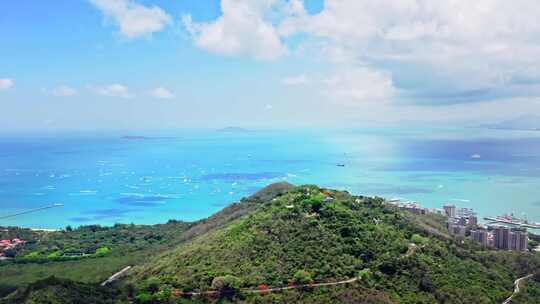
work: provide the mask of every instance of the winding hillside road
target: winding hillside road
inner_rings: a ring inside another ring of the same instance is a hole
[[[502,304],[507,304],[511,302],[514,296],[520,292],[520,286],[521,282],[530,278],[534,274],[529,274],[529,275],[519,278],[514,281],[514,290],[511,296],[505,300]]]
[[[262,289],[261,288],[255,289],[241,289],[241,292],[256,294],[264,294],[270,292],[277,292],[287,290],[327,286],[333,286],[353,283],[362,279],[359,277],[355,277],[350,279],[334,282],[316,283],[296,285],[292,285]],[[502,304],[511,304],[512,298],[520,292],[520,287],[522,282],[532,277],[534,274],[530,274],[519,278],[514,281],[514,290],[511,296],[506,299]],[[116,280],[132,268],[132,266],[128,266],[114,274],[101,284],[101,286],[105,286],[115,281]],[[196,296],[215,295],[220,292],[213,290],[208,291],[196,292],[182,292],[181,296]],[[415,246],[411,246],[407,256],[413,253],[418,248]]]
[[[331,286],[346,284],[352,283],[356,281],[360,280],[359,276],[351,279],[341,281],[333,282],[322,283],[318,283],[299,285],[295,285],[283,287],[269,288],[265,290],[258,289],[254,289],[242,290],[242,291],[250,293],[262,293],[276,291],[281,291],[285,290],[302,288],[309,287]]]
[[[287,290],[304,288],[311,287],[332,286],[345,284],[349,284],[360,280],[360,276],[346,280],[333,282],[321,283],[306,284],[300,285],[293,285],[289,286],[279,287],[264,289],[241,289],[241,292],[248,293],[258,294],[271,292],[275,292]],[[211,290],[213,291],[195,292],[184,292],[183,295],[186,296],[195,296],[214,295],[218,293],[218,291]]]

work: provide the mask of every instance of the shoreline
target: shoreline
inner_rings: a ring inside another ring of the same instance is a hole
[[[40,232],[55,232],[64,230],[65,229],[48,228],[27,228],[31,230],[31,231]]]
[[[66,231],[66,227],[71,226],[74,230],[80,227],[91,226],[98,226],[107,228],[111,228],[117,225],[125,225],[148,226],[164,225],[172,221],[188,223],[194,223],[211,217],[214,213],[207,216],[202,217],[198,219],[189,221],[180,219],[169,219],[165,221],[153,223],[137,223],[133,221],[126,223],[118,222],[110,224],[105,224],[97,222],[89,222],[85,224],[76,226],[68,225],[62,228],[44,228],[28,227],[16,225],[4,226],[0,225],[0,229],[6,231],[10,228],[23,229],[27,229],[34,232],[42,232],[49,233],[62,231]],[[425,212],[439,214],[437,210],[442,212],[442,208],[424,208],[419,203],[410,201],[418,206],[416,207],[425,211]],[[380,196],[375,196],[382,198],[388,203],[395,206],[402,204],[399,199],[393,198],[387,198]],[[540,236],[540,229],[531,227],[524,227],[527,229],[527,233],[534,235]],[[479,224],[486,225],[486,218],[476,214]],[[218,212],[238,202],[232,202],[225,205],[216,212]],[[540,244],[534,251],[540,252]],[[408,200],[405,204],[410,202]]]

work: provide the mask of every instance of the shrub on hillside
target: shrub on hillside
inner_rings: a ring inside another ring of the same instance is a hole
[[[237,277],[230,275],[227,275],[223,276],[215,277],[212,282],[212,288],[219,292],[222,295],[232,296],[236,294],[240,288],[241,282]]]
[[[413,242],[419,245],[424,245],[428,243],[429,241],[429,239],[418,234],[413,234],[411,238],[412,242]]]
[[[107,255],[110,251],[110,249],[108,247],[104,246],[99,248],[95,250],[95,256],[100,257]]]
[[[310,273],[304,270],[298,270],[294,275],[293,277],[293,281],[297,284],[307,284],[311,282],[312,282],[312,277]]]

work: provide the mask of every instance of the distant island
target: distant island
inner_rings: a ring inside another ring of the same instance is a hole
[[[496,250],[466,236],[450,232],[447,227],[448,217],[435,213],[416,212],[407,206],[396,205],[381,198],[361,196],[311,185],[296,186],[286,183],[277,183],[266,187],[252,195],[232,204],[208,218],[194,222],[171,221],[160,225],[116,225],[110,228],[93,225],[53,232],[39,232],[14,227],[0,228],[0,235],[8,247],[5,260],[0,263],[0,304],[25,303],[134,303],[138,304],[177,303],[376,303],[382,304],[407,303],[502,303],[511,296],[512,303],[540,303],[540,256],[529,249],[525,252]],[[529,248],[537,247],[539,239],[533,239]]]
[[[120,137],[125,140],[136,140],[134,141],[141,140],[157,140],[170,139],[174,139],[174,137],[163,137],[165,136],[154,137],[135,135],[128,135]]]
[[[512,130],[523,130],[540,131],[540,116],[532,115],[524,115],[519,117],[494,124],[486,126],[491,129]]]
[[[226,132],[235,133],[239,133],[252,132],[249,130],[241,127],[229,126],[231,127],[227,127],[216,130],[219,132]]]
[[[125,135],[127,136],[123,136],[122,139],[131,140],[145,140],[150,138],[145,136],[141,136]]]

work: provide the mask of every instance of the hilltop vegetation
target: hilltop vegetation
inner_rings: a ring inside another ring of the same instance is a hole
[[[260,284],[272,286],[286,286],[291,281],[297,281],[296,275],[301,271],[315,282],[336,281],[361,276],[361,280],[347,288],[326,288],[327,292],[316,292],[306,297],[305,302],[326,303],[343,293],[365,289],[377,295],[377,300],[395,303],[495,303],[503,300],[512,292],[514,279],[540,268],[540,259],[530,254],[498,252],[488,251],[472,243],[459,243],[445,235],[436,218],[418,220],[387,205],[382,199],[353,196],[345,192],[329,191],[313,186],[301,186],[260,204],[256,210],[220,229],[211,231],[172,250],[135,269],[131,281],[137,285],[145,301],[165,301],[171,290],[192,291],[211,290],[213,279],[226,276],[235,277],[235,289],[257,288]],[[293,291],[264,297],[237,293],[235,300],[249,302],[271,302],[276,300],[285,302],[288,297],[297,297],[299,292]],[[150,292],[144,282],[150,282],[159,287]],[[349,302],[354,303],[360,298],[350,295]]]
[[[248,303],[500,303],[512,293],[514,279],[540,270],[540,257],[529,253],[501,252],[489,250],[469,241],[455,239],[444,229],[444,218],[434,215],[415,215],[402,212],[378,198],[354,196],[346,192],[329,190],[310,185],[296,187],[283,183],[270,186],[204,220],[182,226],[177,233],[167,233],[166,246],[134,261],[138,265],[128,273],[128,277],[108,288],[55,279],[34,284],[11,295],[9,303],[71,303],[59,301],[40,302],[34,300],[41,295],[47,299],[57,292],[64,293],[64,299],[94,299],[82,303],[124,303],[129,300],[138,303],[225,303],[229,302]],[[540,303],[540,273],[525,283],[514,303]],[[303,286],[297,289],[258,293],[254,291],[286,286]],[[313,284],[343,281],[341,285],[308,287]],[[193,295],[188,298],[189,292],[209,292],[207,296]],[[91,296],[84,297],[84,286],[88,286]],[[132,252],[126,251],[124,258],[132,257]],[[111,259],[111,255],[94,260]],[[76,280],[91,282],[83,277]],[[156,248],[153,244],[146,247]]]

